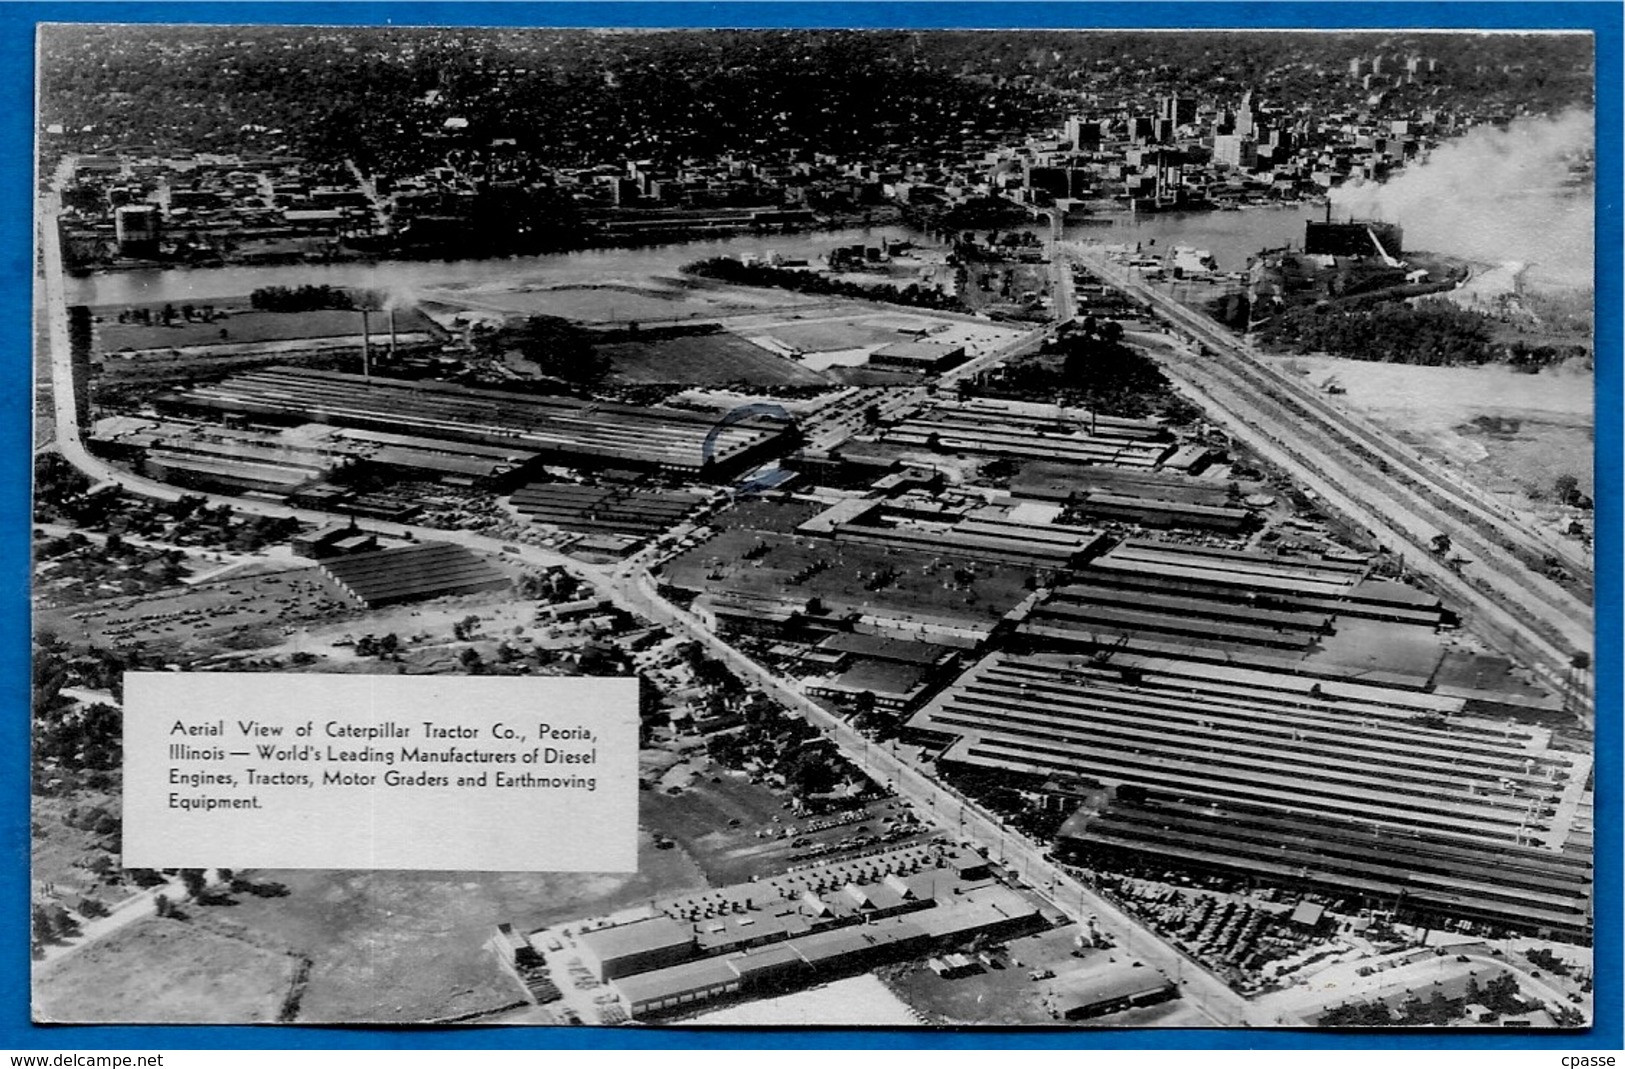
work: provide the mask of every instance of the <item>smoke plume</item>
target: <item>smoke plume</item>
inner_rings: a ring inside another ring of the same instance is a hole
[[[1332,194],[1335,214],[1397,222],[1404,229],[1404,247],[1483,261],[1528,263],[1527,282],[1542,287],[1591,287],[1593,276],[1593,183],[1569,184],[1568,159],[1594,148],[1594,113],[1571,110],[1553,118],[1519,118],[1503,130],[1483,125],[1435,149],[1424,163],[1412,163],[1389,181],[1341,187]]]

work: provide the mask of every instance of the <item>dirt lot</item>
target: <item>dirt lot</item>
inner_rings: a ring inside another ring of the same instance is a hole
[[[1592,452],[1594,419],[1592,374],[1563,367],[1528,376],[1503,367],[1430,367],[1366,362],[1321,357],[1284,360],[1285,369],[1299,368],[1306,383],[1317,387],[1334,375],[1348,392],[1333,399],[1363,413],[1426,450],[1444,458],[1490,491],[1526,494],[1532,487],[1549,495],[1553,478],[1562,471],[1575,475],[1584,493],[1593,492]]]
[[[226,318],[210,322],[187,322],[177,319],[171,326],[118,323],[117,316],[124,307],[107,305],[93,310],[100,319],[96,326],[96,351],[109,352],[211,345],[226,341],[234,344],[316,338],[357,336],[361,334],[361,317],[357,311],[327,310],[279,313],[253,310],[244,302],[215,302],[215,309],[229,311]],[[395,324],[398,334],[429,332],[438,330],[426,316],[415,310],[398,310]],[[388,340],[388,317],[381,313],[371,316],[371,328],[376,336]],[[162,305],[152,306],[161,311]]]
[[[598,351],[610,358],[610,379],[615,382],[712,386],[738,384],[760,386],[825,384],[826,377],[734,334],[720,333],[600,346]]]
[[[34,1003],[38,1017],[59,1022],[131,1023],[170,1022],[193,1024],[275,1022],[298,964],[295,957],[223,935],[190,922],[152,917],[138,921],[42,970],[34,979]]]

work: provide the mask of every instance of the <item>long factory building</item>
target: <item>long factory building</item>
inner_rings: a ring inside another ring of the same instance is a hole
[[[901,421],[885,433],[884,442],[888,444],[1081,465],[1107,464],[1130,468],[1154,468],[1180,451],[1169,430],[1151,421],[1128,420],[1045,406],[974,400],[965,402],[937,401],[924,412]]]
[[[789,445],[789,426],[760,415],[725,424],[714,414],[468,387],[435,381],[389,379],[299,368],[277,367],[235,376],[166,395],[156,402],[160,410],[191,415],[238,415],[253,421],[279,424],[316,422],[406,436],[431,449],[440,440],[503,447],[564,464],[590,463],[672,471],[696,477],[724,477],[776,456]]]
[[[410,601],[495,591],[507,588],[512,583],[507,575],[478,555],[462,546],[446,543],[424,543],[419,545],[352,554],[325,560],[319,566],[343,591],[367,609]]]
[[[1590,863],[1585,856],[1564,850],[1591,769],[1586,755],[1551,749],[1546,731],[1462,717],[1463,699],[1365,682],[1118,652],[1113,656],[993,653],[907,722],[906,736],[937,748],[941,763],[997,769],[1101,791],[1105,799],[1078,812],[1062,836],[1088,863],[1215,871],[1357,899],[1434,918],[1480,921],[1564,937],[1587,938],[1590,928]]]
[[[1105,537],[1098,530],[1051,523],[1026,522],[1012,518],[1004,510],[986,506],[974,509],[925,511],[924,504],[905,498],[892,502],[873,498],[845,499],[797,526],[797,533],[829,536],[839,543],[863,544],[933,553],[949,553],[982,560],[1039,568],[1069,568],[1082,561],[1105,545]]]
[[[963,944],[974,938],[1005,939],[1041,928],[1045,922],[1035,902],[989,877],[985,860],[962,850],[923,845],[906,847],[855,860],[822,865],[748,883],[679,896],[652,904],[641,916],[571,926],[577,933],[557,935],[549,928],[530,935],[531,947],[566,939],[595,978],[612,985],[634,1018],[687,1011],[717,999],[769,994]]]

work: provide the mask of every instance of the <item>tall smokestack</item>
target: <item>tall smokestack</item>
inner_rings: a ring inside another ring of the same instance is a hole
[[[369,323],[369,310],[362,307],[361,311],[363,330],[363,375],[370,378],[371,370],[370,336]]]
[[[396,314],[395,309],[392,304],[388,310],[389,346],[388,351],[392,363],[396,354],[396,345],[397,341],[396,332]]]

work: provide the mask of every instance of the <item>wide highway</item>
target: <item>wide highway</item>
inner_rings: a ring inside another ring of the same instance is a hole
[[[1408,568],[1428,577],[1480,629],[1560,689],[1576,653],[1592,650],[1591,607],[1527,565],[1524,558],[1540,559],[1550,546],[1476,503],[1471,490],[1441,491],[1434,480],[1414,473],[1430,466],[1406,448],[1376,439],[1346,416],[1261,364],[1228,330],[1184,306],[1088,246],[1068,244],[1065,252],[1104,281],[1145,302],[1202,349],[1175,345],[1180,358],[1166,361],[1166,370],[1249,446],[1322,496],[1332,507],[1368,530],[1382,546],[1404,554]],[[1433,535],[1444,532],[1471,563],[1457,569],[1432,551]]]

